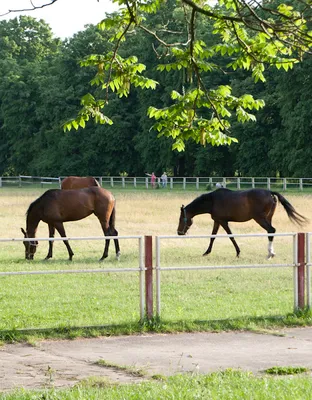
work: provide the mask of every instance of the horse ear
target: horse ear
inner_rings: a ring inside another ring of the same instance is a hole
[[[21,230],[25,237],[26,237],[26,233],[24,229],[22,227]]]
[[[181,209],[184,209],[184,205],[182,203]]]

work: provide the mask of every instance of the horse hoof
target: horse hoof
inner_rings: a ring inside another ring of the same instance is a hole
[[[275,254],[276,253],[271,253],[273,254],[269,254],[267,258],[269,260],[273,258],[274,258]]]

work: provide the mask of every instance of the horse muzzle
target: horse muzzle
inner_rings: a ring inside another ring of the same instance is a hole
[[[186,232],[184,231],[177,231],[177,233],[179,236],[184,235],[185,235]]]

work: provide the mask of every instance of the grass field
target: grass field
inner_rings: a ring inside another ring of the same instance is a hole
[[[250,269],[202,271],[162,271],[161,321],[156,320],[142,326],[139,322],[139,280],[137,272],[114,272],[99,274],[90,273],[38,275],[0,276],[0,337],[6,340],[17,336],[17,330],[28,328],[44,330],[46,336],[96,335],[100,333],[131,333],[146,329],[162,331],[189,330],[254,329],[272,328],[281,324],[312,324],[309,312],[301,316],[293,315],[293,270],[289,267]],[[72,262],[67,261],[67,250],[62,242],[55,242],[53,260],[43,261],[48,251],[48,243],[40,241],[34,262],[24,260],[24,248],[21,242],[1,242],[0,271],[36,271],[40,270],[114,268],[138,268],[138,241],[134,239],[120,240],[122,256],[119,262],[115,260],[112,243],[108,259],[101,263],[97,262],[102,255],[104,241],[72,241],[71,245],[75,254]],[[172,192],[168,190],[130,191],[116,190],[117,208],[116,227],[121,235],[175,235],[178,223],[180,206],[188,203],[198,196],[198,192]],[[267,264],[267,238],[237,238],[241,251],[241,257],[237,261],[234,248],[228,238],[216,240],[211,254],[207,257],[201,257],[208,245],[209,239],[172,239],[161,242],[161,266],[182,266],[248,264]],[[0,191],[0,238],[22,238],[20,228],[25,226],[25,213],[30,203],[42,193],[43,189],[2,189]],[[67,236],[76,237],[103,236],[97,218],[92,216],[84,220],[65,224]],[[303,228],[299,228],[290,222],[283,207],[279,204],[272,222],[278,232],[312,231],[312,222]],[[271,262],[281,264],[292,263],[292,239],[288,237],[277,237],[274,241],[276,256]],[[286,193],[285,197],[303,214],[312,221],[312,196]],[[196,217],[189,235],[205,235],[211,233],[212,223],[209,214]],[[230,225],[234,234],[265,233],[254,221]],[[48,237],[48,229],[46,224],[40,223],[36,237]],[[34,336],[33,331],[26,335]]]
[[[48,389],[40,391],[28,391],[22,390],[0,395],[0,400],[38,400],[42,399],[61,400],[94,400],[103,399],[108,400],[133,399],[140,399],[153,400],[157,399],[170,400],[174,399],[187,400],[201,399],[244,400],[272,400],[281,399],[285,400],[304,399],[309,399],[312,388],[311,378],[308,374],[288,377],[273,377],[268,375],[258,377],[246,372],[227,370],[228,371],[214,373],[207,375],[178,375],[163,379],[156,380],[139,384],[130,384],[118,385],[99,379],[88,380],[70,389],[61,390],[53,389]]]

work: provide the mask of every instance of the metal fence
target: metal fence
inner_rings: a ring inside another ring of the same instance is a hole
[[[266,188],[270,190],[288,191],[291,190],[297,191],[312,190],[312,178],[286,178],[264,177],[169,177],[165,188],[170,190],[211,190],[220,185],[232,189]],[[21,176],[6,176],[0,177],[0,187],[29,187],[31,186],[45,188],[56,188],[60,187],[61,182],[64,176],[56,177]],[[151,182],[149,177],[101,176],[95,176],[101,186],[107,188],[133,188],[143,188],[147,189],[151,188]],[[162,183],[159,176],[156,181],[156,188],[163,188]]]
[[[138,235],[133,236],[118,236],[118,240],[134,239],[138,240],[138,268],[108,268],[86,269],[53,270],[11,271],[5,271],[7,272],[0,271],[0,276],[34,275],[66,274],[93,273],[111,273],[116,272],[120,273],[131,272],[137,272],[139,276],[140,310],[140,319],[143,320],[145,313],[145,305],[144,276],[145,272],[144,259],[144,236]],[[46,238],[0,238],[0,242],[35,241],[53,241],[76,240],[95,240],[116,239],[116,236],[101,236],[99,237],[68,237]]]
[[[233,235],[226,235],[178,236],[156,236],[155,241],[156,246],[155,267],[153,269],[153,261],[152,252],[153,245],[151,236],[143,236],[139,235],[131,236],[118,236],[118,239],[138,239],[138,264],[137,268],[112,268],[53,270],[9,271],[1,271],[0,276],[32,275],[55,274],[73,274],[86,273],[137,272],[139,276],[140,310],[140,317],[142,321],[146,314],[150,318],[154,316],[153,307],[153,300],[154,296],[153,291],[154,286],[153,281],[153,270],[156,275],[156,315],[161,316],[161,272],[165,271],[188,270],[232,270],[246,268],[254,269],[259,268],[293,268],[293,283],[294,309],[303,308],[307,305],[310,309],[311,305],[311,285],[310,266],[312,265],[311,254],[311,241],[312,233],[281,233],[277,234],[235,234],[236,238],[241,237],[257,237],[280,236],[292,238],[292,260],[282,264],[265,263],[261,264],[231,265],[210,265],[190,266],[172,265],[164,267],[161,262],[161,254],[162,242],[174,239],[185,240],[194,240],[203,239],[214,237],[221,238],[227,238],[235,236]],[[0,238],[0,242],[29,241],[35,240],[40,241],[86,240],[94,240],[115,239],[116,237],[102,237],[95,237],[37,238]],[[305,291],[306,293],[307,302],[305,302]],[[304,254],[305,250],[305,242],[306,244],[306,254]]]
[[[298,244],[298,233],[281,233],[279,234],[249,234],[213,235],[191,236],[171,236],[165,235],[156,237],[156,310],[157,315],[161,316],[161,271],[194,270],[215,270],[230,269],[232,270],[246,268],[252,269],[259,268],[283,268],[287,267],[293,269],[293,284],[294,306],[294,310],[301,308],[304,301],[304,290],[300,281],[302,273],[299,269],[301,262],[299,254],[301,246],[304,243]],[[287,236],[292,238],[292,262],[281,264],[265,263],[257,265],[258,264],[242,265],[225,265],[185,266],[177,266],[163,267],[161,264],[161,242],[174,239],[187,240],[196,240],[206,238],[224,238],[235,237],[235,238],[250,237]],[[306,287],[308,303],[308,307],[310,307],[310,263],[310,247],[308,246],[308,263],[306,283],[303,283]],[[306,281],[304,277],[302,281]]]

